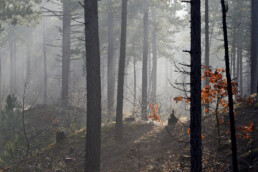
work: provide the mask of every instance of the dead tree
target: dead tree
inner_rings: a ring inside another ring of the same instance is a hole
[[[232,162],[233,170],[234,172],[238,172],[237,150],[236,139],[235,123],[234,116],[234,109],[232,92],[231,77],[230,73],[229,60],[228,40],[227,32],[226,15],[227,10],[226,8],[225,1],[223,0],[221,0],[222,11],[223,29],[224,39],[225,57],[226,72],[227,84],[228,95],[229,107],[230,126],[231,134],[231,140],[232,148],[231,146],[232,152]]]

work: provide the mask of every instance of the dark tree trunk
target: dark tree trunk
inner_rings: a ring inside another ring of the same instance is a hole
[[[44,92],[43,94],[44,98],[43,99],[45,105],[47,102],[47,80],[48,82],[47,77],[47,60],[46,45],[46,37],[45,28],[45,24],[43,20],[43,68],[44,72],[43,70],[44,76]]]
[[[191,155],[191,172],[198,172],[202,171],[202,151],[201,128],[201,25],[200,4],[200,0],[192,0],[191,3],[191,52],[190,50],[191,56],[191,98],[190,121],[190,127],[191,131],[190,133]]]
[[[147,88],[148,80],[147,82],[148,76],[148,56],[148,2],[146,2],[146,9],[144,13],[144,29],[143,33],[144,37],[143,42],[143,52],[142,69],[142,94],[141,111],[142,119],[145,120],[147,120]]]
[[[205,0],[205,64],[208,68],[209,66],[209,60],[210,46],[210,42],[209,35],[210,37],[209,28],[209,0]],[[207,77],[205,81],[205,86],[209,85],[209,78]],[[206,109],[209,109],[209,102],[206,106]]]
[[[226,16],[226,9],[224,0],[221,0],[222,11],[223,21],[223,29],[224,39],[225,57],[226,74],[227,82],[228,97],[229,105],[229,112],[230,122],[231,136],[231,140],[232,148],[231,146],[232,152],[232,162],[233,170],[234,172],[238,172],[237,152],[236,137],[235,126],[234,113],[234,109],[232,91],[231,78],[230,73],[229,60],[228,41],[227,31]]]
[[[152,92],[151,97],[152,97],[151,99],[154,104],[156,104],[156,94],[157,78],[157,46],[156,29],[156,10],[154,6],[152,13],[153,21],[152,20],[153,24],[152,39],[152,46],[153,62],[152,67],[153,65],[152,70]]]
[[[71,51],[70,48],[70,44],[71,22],[71,12],[68,0],[63,0],[63,33],[62,52],[62,94],[61,92],[62,98],[62,103],[64,106],[68,106],[68,102],[69,86],[69,76],[70,58]]]
[[[252,27],[251,36],[251,93],[255,93],[257,92],[256,88],[257,90],[258,72],[258,38],[257,40],[258,34],[258,1],[256,0],[252,0],[252,24],[251,29]]]
[[[109,117],[113,115],[114,111],[114,104],[115,78],[115,69],[114,50],[114,39],[113,30],[114,24],[113,19],[112,0],[110,0],[108,6],[109,10],[108,15],[108,51],[107,70],[107,103],[108,115]]]
[[[85,20],[85,29],[86,51],[86,62],[87,68],[86,66],[87,72],[86,78],[87,86],[87,113],[86,144],[85,167],[85,172],[100,172],[100,162],[101,140],[101,89],[100,66],[100,60],[99,39],[98,16],[98,1],[94,0],[84,0],[85,10],[84,18]]]
[[[120,53],[119,65],[118,78],[118,83],[117,100],[116,119],[115,135],[116,139],[117,140],[121,140],[123,135],[123,101],[124,83],[125,67],[126,49],[126,36],[127,18],[127,0],[122,0],[122,13],[121,32]]]

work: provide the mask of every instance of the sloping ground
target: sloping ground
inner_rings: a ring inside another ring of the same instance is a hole
[[[114,124],[108,125],[102,127],[102,142],[101,165],[101,171],[106,172],[133,172],[137,171],[146,172],[170,172],[189,171],[189,162],[190,158],[189,153],[189,135],[187,134],[188,124],[179,121],[177,124],[167,127],[161,123],[129,123],[124,125],[124,141],[116,143],[114,139]],[[77,131],[64,139],[62,143],[49,145],[48,147],[33,155],[33,158],[24,159],[22,162],[12,166],[11,171],[28,172],[36,171],[51,172],[82,172],[84,168],[85,136],[85,129]],[[215,122],[211,120],[204,123],[206,130],[211,130],[211,132],[204,132],[203,145],[203,163],[204,171],[212,171],[217,172],[229,170],[231,162],[230,139],[225,133],[229,126],[225,123],[221,129],[222,137],[220,151],[217,148],[216,126],[211,124]],[[238,153],[242,171],[255,171],[258,167],[254,165],[257,163],[258,144],[257,129],[252,134],[252,139],[238,138]],[[251,107],[243,107],[238,110],[236,118],[236,126],[248,125],[251,120],[257,127],[258,119],[258,110]]]
[[[178,159],[179,155],[174,155],[174,152],[181,152],[177,150],[182,149],[175,139],[173,142],[172,139],[168,134],[166,129],[165,131],[165,126],[161,124],[145,123],[134,123],[130,124],[126,124],[124,128],[124,139],[122,142],[116,143],[114,139],[114,124],[102,128],[102,143],[101,166],[101,171],[106,172],[117,172],[121,171],[125,172],[142,171],[170,171],[175,170],[179,163]],[[12,167],[12,170],[28,172],[35,170],[39,171],[50,172],[56,171],[79,172],[83,171],[84,167],[85,137],[85,130],[80,130],[64,139],[62,143],[49,145],[46,149],[40,151],[31,158],[26,159],[17,165]]]

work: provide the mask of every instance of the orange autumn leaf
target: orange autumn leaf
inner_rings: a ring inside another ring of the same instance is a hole
[[[190,128],[188,128],[187,133],[188,134],[190,134]]]
[[[207,109],[204,111],[208,113],[209,111],[208,107]]]
[[[204,139],[204,135],[202,134],[201,133],[201,138]]]

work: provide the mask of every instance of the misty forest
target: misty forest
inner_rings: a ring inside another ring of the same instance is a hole
[[[0,172],[189,172],[258,172],[258,134],[256,128],[258,121],[258,0],[0,0]]]

